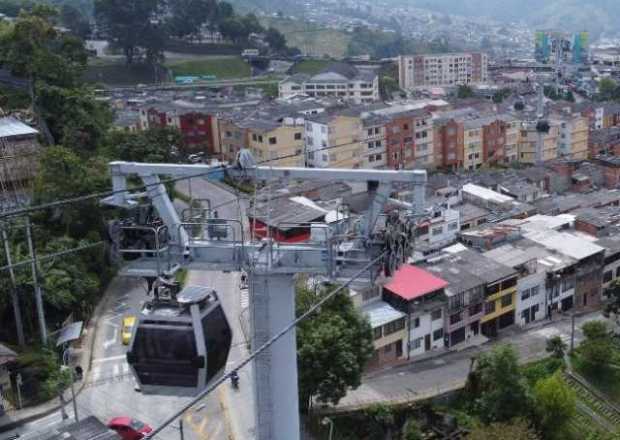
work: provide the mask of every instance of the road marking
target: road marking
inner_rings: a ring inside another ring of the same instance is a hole
[[[117,364],[116,363],[113,367],[113,377],[119,376],[120,374],[120,366]]]
[[[195,433],[199,435],[201,438],[208,439],[208,433],[206,433],[206,429],[208,424],[208,417],[204,416],[201,422],[197,424],[194,420],[194,417],[198,415],[195,412],[191,411],[187,413],[184,419],[185,421]]]
[[[122,374],[125,375],[129,373],[129,365],[127,363],[123,363],[122,366]]]
[[[94,367],[92,370],[92,382],[96,382],[98,380],[102,373],[102,369],[99,367]]]
[[[119,330],[118,327],[115,327],[114,329],[113,336],[111,339],[104,341],[103,345],[104,349],[107,349],[113,345],[117,342]]]
[[[126,358],[126,355],[123,354],[123,355],[114,356],[110,357],[94,359],[93,362],[93,364],[103,363],[113,361],[121,360]]]
[[[247,309],[249,306],[249,289],[243,289],[241,290],[240,299],[240,304],[242,309]]]

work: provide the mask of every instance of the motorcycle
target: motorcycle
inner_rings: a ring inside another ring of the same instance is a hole
[[[236,371],[233,371],[230,377],[232,386],[234,389],[238,389],[239,387],[239,377]]]

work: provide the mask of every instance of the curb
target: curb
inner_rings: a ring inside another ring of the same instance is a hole
[[[101,317],[103,307],[109,300],[109,295],[104,295],[101,301],[96,306],[87,328],[87,337],[92,335],[88,344],[89,353],[82,380],[75,392],[77,398],[86,386],[86,379],[91,370],[93,358],[94,346],[96,339],[99,321]],[[41,412],[0,426],[0,434],[17,428],[26,424],[47,416],[55,412],[60,410],[62,405],[58,404],[50,408],[46,409]],[[65,399],[66,403],[65,406],[73,402],[73,400],[70,396]],[[65,390],[65,394],[69,391]]]

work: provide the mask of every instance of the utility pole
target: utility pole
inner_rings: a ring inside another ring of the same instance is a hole
[[[25,346],[25,339],[22,319],[21,316],[21,309],[17,292],[17,286],[15,274],[12,265],[12,260],[8,238],[5,228],[2,228],[2,236],[6,258],[11,280],[11,287],[10,291],[15,319],[18,343],[21,347]]]
[[[179,418],[179,424],[180,440],[184,440],[183,419],[184,418]]]
[[[26,230],[29,249],[31,260],[32,260],[31,265],[34,289],[35,291],[35,299],[39,324],[41,337],[43,345],[47,345],[47,331],[43,306],[42,294],[38,279],[38,274],[36,254],[33,243],[32,237],[30,217],[26,217]]]
[[[575,314],[574,309],[571,314],[571,333],[570,352],[572,353],[574,349],[575,328]]]

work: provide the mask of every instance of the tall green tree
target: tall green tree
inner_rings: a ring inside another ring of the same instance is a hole
[[[282,33],[277,29],[269,26],[265,33],[265,40],[269,45],[271,50],[276,53],[280,53],[285,52],[287,48],[286,39]]]
[[[531,407],[531,399],[526,381],[519,367],[517,355],[514,349],[508,345],[499,345],[492,350],[481,354],[477,361],[474,371],[469,375],[467,388],[475,400],[475,407],[481,419],[486,423],[495,422],[505,422],[516,417],[521,417],[527,415]]]
[[[546,439],[561,439],[566,438],[567,434],[568,424],[575,414],[576,408],[576,399],[575,392],[556,374],[545,379],[540,380],[534,387],[535,412],[538,420],[540,429]]]
[[[555,336],[550,338],[546,342],[546,351],[550,353],[557,358],[562,358],[567,347],[567,345],[560,336]]]
[[[107,163],[104,159],[97,157],[89,159],[82,158],[70,149],[59,146],[46,148],[40,159],[39,170],[35,183],[34,203],[38,204],[108,190],[110,185],[107,169]],[[36,219],[47,228],[51,234],[65,235],[78,240],[83,239],[101,228],[102,213],[99,201],[94,199],[78,204],[65,205],[61,208],[49,210]]]
[[[618,84],[611,78],[604,78],[600,80],[598,87],[598,96],[600,100],[611,100],[617,98],[618,94]]]
[[[582,326],[582,328],[585,338],[581,343],[579,347],[579,351],[588,369],[595,371],[600,371],[607,367],[612,356],[613,350],[611,341],[606,323],[602,321],[589,321]]]
[[[182,135],[178,130],[167,127],[165,128],[155,128],[137,133],[115,132],[111,134],[108,143],[108,155],[120,160],[131,161],[137,161],[158,163],[165,162],[175,162],[179,159],[175,152],[184,152],[184,145]]]
[[[196,35],[199,31],[202,25],[209,21],[215,21],[217,17],[217,5],[215,0],[176,0],[169,3],[171,16],[167,23],[169,27],[171,35],[181,38],[188,36]]]
[[[89,20],[78,8],[68,3],[64,3],[60,10],[60,19],[63,25],[70,29],[75,34],[84,39],[85,39],[90,35],[91,31]]]
[[[371,327],[367,320],[361,316],[346,293],[341,293],[328,300],[315,315],[301,323],[297,329],[300,408],[305,411],[310,407],[311,399],[315,398],[321,402],[337,404],[349,388],[355,388],[360,385],[362,373],[373,352],[373,341]],[[301,315],[329,292],[325,288],[315,292],[300,286],[297,290],[296,301],[297,316]]]
[[[157,26],[158,22],[157,16],[164,6],[162,0],[95,0],[95,15],[98,24],[111,40],[114,45],[122,49],[128,65],[132,64],[138,56],[141,49],[158,53],[163,51],[159,39],[154,39],[154,30]],[[164,31],[163,26],[160,31]]]

